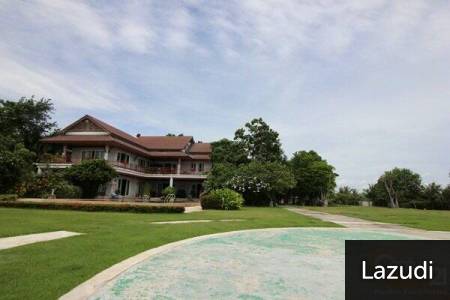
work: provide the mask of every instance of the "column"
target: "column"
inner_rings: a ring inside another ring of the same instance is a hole
[[[173,187],[173,177],[172,176],[170,177],[169,186],[172,187]]]
[[[181,172],[181,158],[178,158],[177,170],[177,174],[180,174]]]
[[[109,145],[105,145],[105,147],[104,160],[106,160],[107,162],[109,155]]]
[[[63,146],[63,151],[62,156],[65,157],[66,157],[67,151],[67,146],[65,143]]]

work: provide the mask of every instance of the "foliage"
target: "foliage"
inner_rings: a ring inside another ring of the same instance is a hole
[[[296,184],[293,190],[294,195],[298,196],[307,204],[315,204],[318,199],[324,199],[327,195],[333,191],[336,186],[336,177],[339,175],[334,172],[335,168],[331,165],[318,154],[314,151],[301,151],[295,152],[289,163],[295,178]]]
[[[18,199],[18,195],[16,194],[0,194],[0,202],[3,201],[16,201]]]
[[[212,151],[211,158],[213,164],[222,163],[229,164],[238,165],[249,162],[249,157],[248,159],[247,153],[244,148],[239,142],[226,139],[221,139],[221,140],[211,143],[212,147]]]
[[[344,186],[339,188],[338,192],[332,195],[331,202],[332,204],[347,205],[359,205],[361,200],[362,201],[366,198],[362,195],[355,189],[351,188],[347,186]]]
[[[26,183],[25,187],[26,191],[25,195],[28,197],[47,198],[52,192],[54,189],[54,195],[58,198],[65,198],[72,199],[81,197],[81,191],[79,187],[73,185],[66,180],[64,176],[63,172],[54,171],[50,171],[44,174],[35,176]]]
[[[162,194],[163,197],[166,197],[170,195],[174,195],[174,197],[176,193],[176,189],[173,187],[167,186],[167,187],[163,189]]]
[[[204,184],[206,191],[222,188],[227,186],[227,182],[229,182],[234,175],[236,171],[236,166],[232,164],[228,163],[215,163],[209,173],[207,179]]]
[[[20,185],[24,182],[31,176],[33,169],[33,160],[35,157],[34,153],[25,148],[22,144],[16,144],[14,140],[7,136],[0,136],[2,143],[0,143],[0,193],[6,193],[15,192],[20,189]]]
[[[100,203],[102,202],[94,203],[85,203],[77,201],[54,202],[50,201],[43,202],[22,201],[18,202],[0,202],[0,207],[29,208],[60,210],[96,211],[124,212],[143,213],[184,213],[184,207],[178,206],[154,206],[124,203]]]
[[[247,205],[266,205],[271,201],[276,201],[276,197],[284,194],[295,185],[295,180],[293,175],[288,166],[281,163],[275,162],[260,162],[254,161],[248,164],[242,165],[236,169],[234,175],[226,184],[230,188],[243,194]]]
[[[278,133],[270,128],[268,124],[264,122],[262,118],[258,118],[246,123],[244,127],[236,130],[234,140],[247,153],[247,157],[253,160],[261,162],[278,162],[286,160],[281,147]]]
[[[99,186],[106,183],[110,181],[117,176],[116,171],[105,161],[101,159],[96,160],[92,160],[82,161],[80,164],[71,166],[65,170],[65,176],[74,184],[82,188],[82,198],[91,198],[96,196]]]
[[[408,169],[393,168],[393,170],[387,171],[380,177],[375,185],[370,185],[366,196],[373,201],[374,205],[380,206],[399,207],[415,207],[415,204],[421,201],[422,183],[420,175]]]
[[[422,196],[423,200],[420,204],[424,205],[421,207],[417,207],[415,208],[437,209],[450,209],[449,205],[444,200],[443,194],[443,190],[441,186],[433,182],[429,184],[424,187]]]
[[[243,200],[242,195],[230,189],[225,188],[213,190],[206,194],[201,196],[201,205],[203,209],[213,209],[236,210],[242,208]]]
[[[34,97],[28,98],[23,97],[17,101],[0,100],[0,136],[9,136],[14,139],[17,143],[21,143],[29,150],[36,153],[38,152],[38,142],[42,136],[47,135],[56,129],[56,123],[48,121],[52,118],[50,116],[54,109],[50,99],[45,99],[35,100]]]

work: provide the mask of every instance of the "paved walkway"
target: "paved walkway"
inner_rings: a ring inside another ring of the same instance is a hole
[[[297,213],[325,221],[334,223],[348,228],[359,229],[367,229],[380,230],[405,234],[415,235],[427,239],[450,239],[450,232],[442,231],[430,231],[412,228],[396,224],[378,222],[340,215],[327,213],[316,211],[295,207],[287,207],[288,210]]]
[[[47,241],[64,238],[74,236],[82,234],[80,233],[65,231],[54,231],[56,232],[51,232],[35,234],[31,234],[4,238],[0,238],[0,250],[12,248],[33,243]]]

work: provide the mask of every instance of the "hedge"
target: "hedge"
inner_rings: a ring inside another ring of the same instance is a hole
[[[222,188],[224,189],[219,189],[213,190],[206,194],[201,195],[201,198],[200,198],[202,209],[218,209],[233,210],[237,210],[242,207],[243,201],[242,195],[232,190],[227,188]]]
[[[3,201],[14,201],[18,199],[18,198],[17,194],[0,194],[0,202]]]
[[[25,208],[51,209],[58,210],[66,210],[89,211],[87,212],[96,211],[125,212],[142,213],[182,213],[186,210],[184,207],[176,206],[153,206],[130,204],[114,204],[96,203],[64,202],[42,202],[20,201],[0,201],[0,207]]]

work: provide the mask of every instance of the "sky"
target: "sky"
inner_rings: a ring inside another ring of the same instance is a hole
[[[362,189],[374,182],[384,171],[394,167],[405,167],[419,173],[426,183],[434,181],[444,185],[450,182],[450,1],[383,0],[345,1],[259,0],[196,1],[16,1],[0,0],[0,98],[14,100],[27,96],[51,98],[56,107],[54,118],[61,128],[85,114],[90,114],[132,134],[163,135],[170,132],[191,135],[203,142],[233,137],[235,130],[256,117],[261,117],[278,132],[287,157],[300,150],[315,150],[337,168],[338,184]]]

